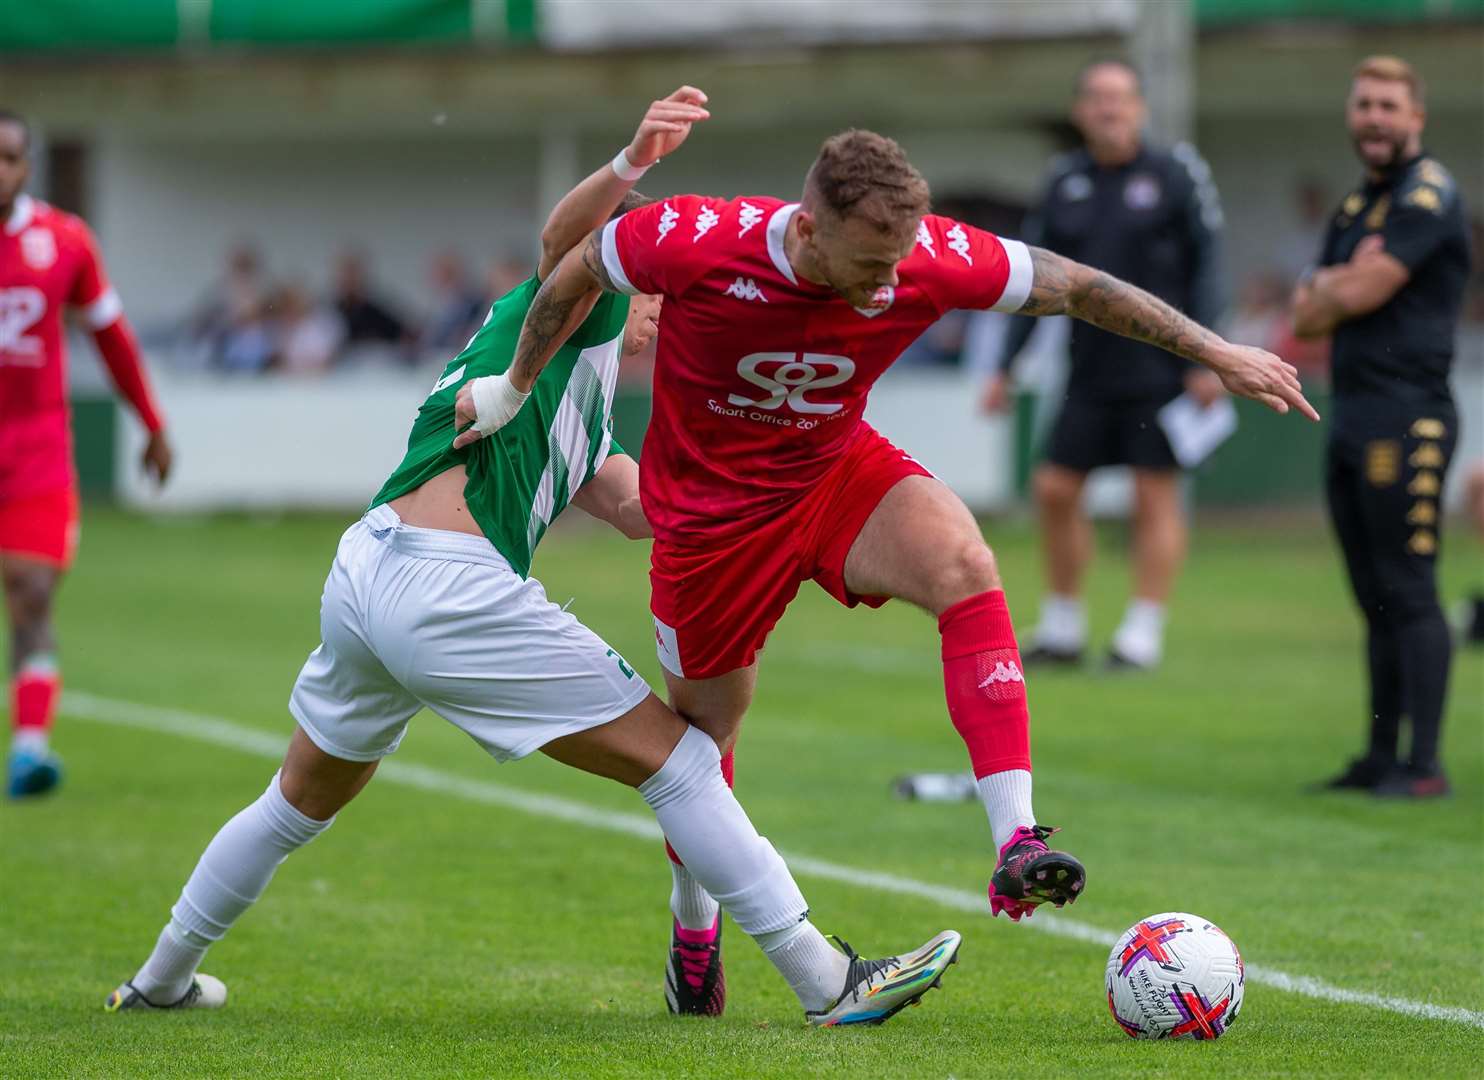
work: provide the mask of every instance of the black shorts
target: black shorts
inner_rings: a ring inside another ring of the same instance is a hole
[[[1126,465],[1138,468],[1167,470],[1179,467],[1156,414],[1171,398],[1145,399],[1123,402],[1106,402],[1073,397],[1065,400],[1048,439],[1044,460],[1049,463],[1080,472],[1088,472],[1104,466]]]

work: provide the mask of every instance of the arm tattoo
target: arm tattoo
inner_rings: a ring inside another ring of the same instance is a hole
[[[621,292],[613,283],[606,269],[602,256],[602,234],[601,230],[592,232],[581,256],[583,265],[593,276],[604,291],[611,292]]]
[[[1158,298],[1107,273],[1089,268],[1040,248],[1031,247],[1033,278],[1031,291],[1020,313],[1036,315],[1068,314],[1110,332],[1151,344],[1191,360],[1205,362],[1222,339]]]
[[[569,268],[569,260],[564,260],[540,287],[525,317],[516,346],[510,372],[523,383],[532,384],[550,359],[576,328],[569,325],[577,308],[594,297],[594,284],[610,291],[616,291],[602,265],[599,233],[594,231],[582,253],[581,264],[587,274],[573,273]]]

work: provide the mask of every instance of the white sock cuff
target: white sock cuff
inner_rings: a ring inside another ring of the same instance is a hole
[[[315,838],[333,823],[334,817],[322,821],[310,818],[294,807],[282,793],[280,783],[281,771],[275,774],[256,806],[265,825],[292,849],[302,846]]]
[[[714,740],[699,729],[688,725],[686,730],[659,771],[638,786],[638,791],[652,809],[657,810],[694,792],[698,782],[714,778],[725,787],[720,775],[720,752]]]
[[[760,932],[752,936],[762,950],[766,953],[771,954],[785,947],[790,944],[809,929],[811,925],[807,918],[802,918],[792,924],[777,930]]]

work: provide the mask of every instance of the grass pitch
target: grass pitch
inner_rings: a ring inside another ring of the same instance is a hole
[[[57,798],[0,808],[0,1076],[661,1075],[682,1077],[1138,1075],[1473,1075],[1478,1069],[1480,1029],[1250,984],[1241,1020],[1216,1044],[1134,1043],[1108,1017],[1101,983],[1104,947],[1011,924],[917,898],[798,873],[819,924],[870,954],[912,947],[946,925],[963,930],[967,943],[941,990],[878,1030],[806,1030],[788,989],[734,925],[727,933],[729,1012],[719,1023],[669,1018],[660,997],[669,873],[654,842],[394,782],[377,780],[323,837],[285,863],[266,895],[203,965],[230,985],[229,1007],[217,1014],[105,1016],[102,999],[142,961],[202,847],[222,822],[262,791],[274,763],[244,749],[64,715],[55,740],[69,771]],[[1413,806],[1299,792],[1359,747],[1365,707],[1359,630],[1331,539],[1318,525],[1201,528],[1172,615],[1167,664],[1155,677],[1035,676],[1030,683],[1039,813],[1089,866],[1089,891],[1067,916],[1107,932],[1164,909],[1190,910],[1218,921],[1252,964],[1349,990],[1482,1011],[1484,994],[1484,656],[1459,656],[1444,749],[1457,793],[1450,801]],[[888,784],[901,771],[962,769],[965,755],[943,709],[933,624],[904,604],[847,613],[808,586],[772,638],[738,756],[738,795],[782,851],[961,890],[981,890],[993,861],[979,806],[895,802]],[[150,519],[94,509],[87,516],[82,557],[60,601],[66,685],[106,699],[216,716],[284,741],[292,727],[283,704],[300,662],[317,641],[317,599],[344,517]],[[544,546],[536,570],[549,589],[658,683],[646,605],[646,548],[591,529],[559,529]],[[579,801],[604,813],[646,814],[637,794],[538,758],[498,768],[455,729],[424,713],[395,757],[468,780]],[[1032,622],[1039,577],[1032,534],[1018,524],[989,525],[1021,627]],[[1095,634],[1104,643],[1125,598],[1122,563],[1105,557],[1091,583]],[[1479,547],[1455,535],[1444,565],[1449,599],[1484,579]]]

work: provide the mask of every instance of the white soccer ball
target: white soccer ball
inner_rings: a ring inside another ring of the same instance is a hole
[[[1220,1037],[1236,1019],[1244,1000],[1244,964],[1234,942],[1212,922],[1190,913],[1172,912],[1152,915],[1138,922],[1121,936],[1110,953],[1106,971],[1107,1002],[1114,1019],[1130,1037],[1149,1039],[1172,1038],[1213,1039]]]

